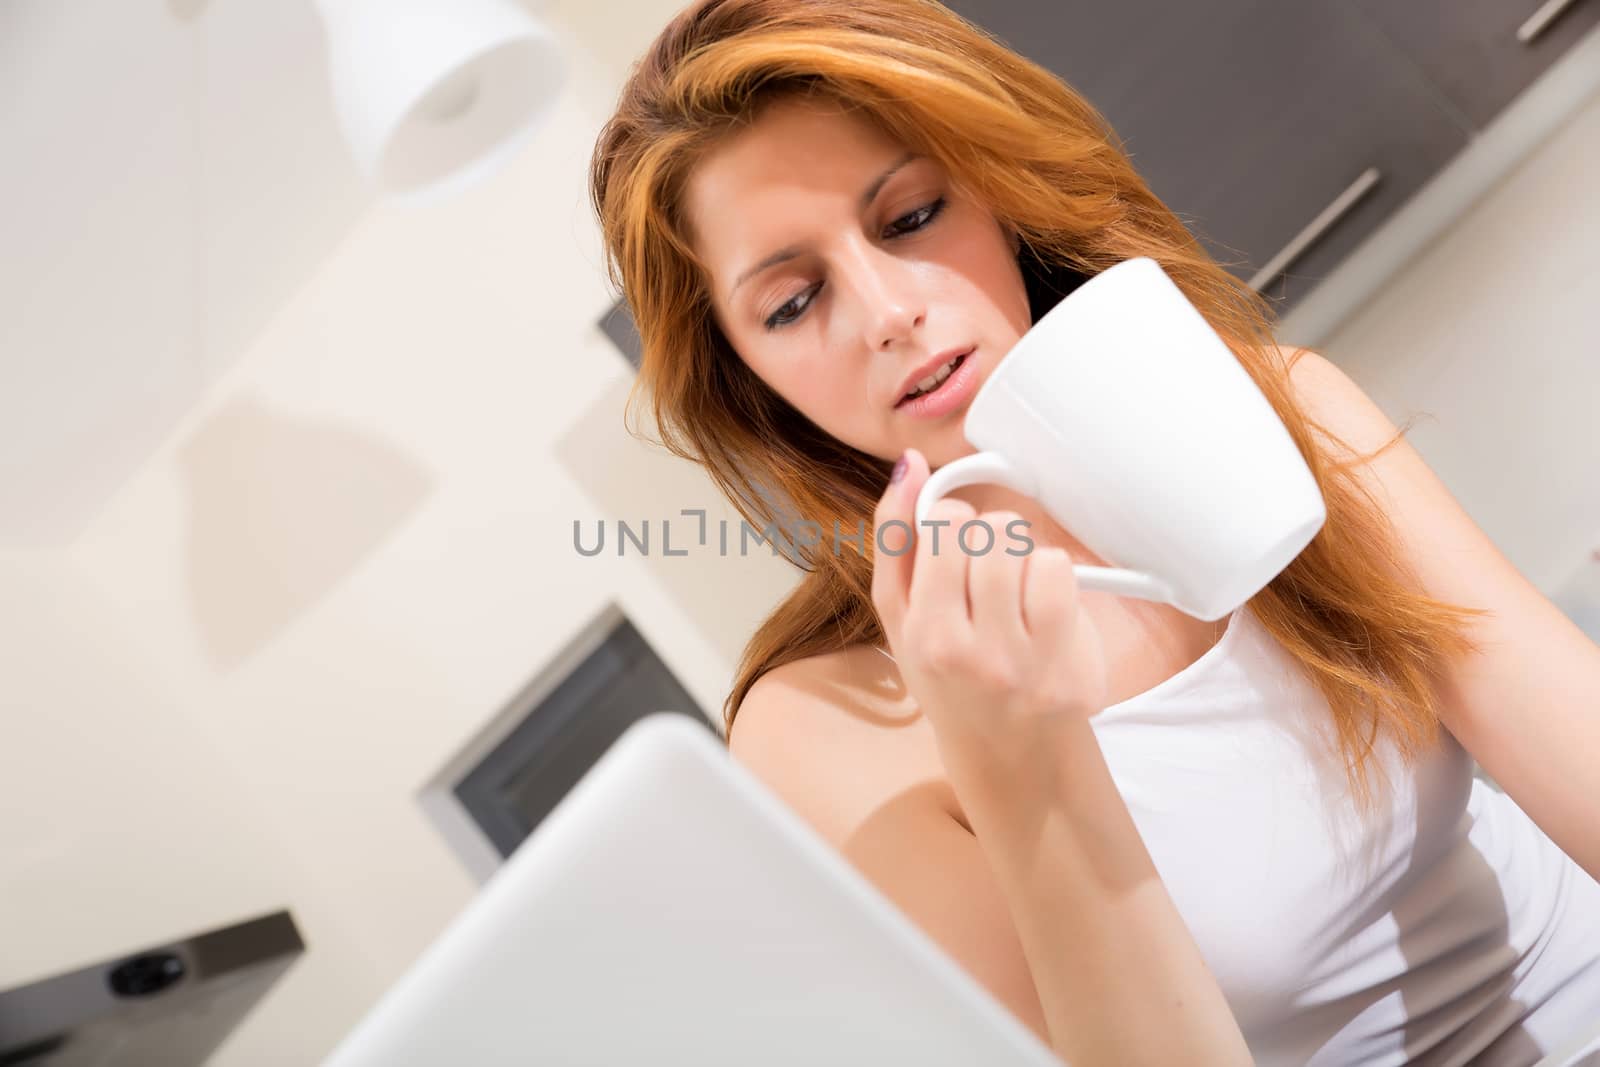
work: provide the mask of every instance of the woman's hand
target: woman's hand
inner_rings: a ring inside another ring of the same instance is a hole
[[[1008,510],[979,514],[966,502],[947,497],[933,504],[910,549],[916,499],[930,472],[922,454],[908,449],[902,476],[889,484],[874,513],[875,557],[872,581],[872,598],[902,679],[934,729],[942,750],[980,759],[989,771],[1021,768],[1051,746],[1038,744],[1045,735],[1081,729],[1087,732],[1087,718],[1107,705],[1106,669],[1099,631],[1083,610],[1070,556],[1063,548],[1022,543],[1007,527],[1021,516]],[[957,532],[974,519],[989,525],[994,537],[975,525],[962,543]]]
[[[915,501],[929,473],[923,456],[909,450],[903,475],[889,485],[875,512],[873,599],[905,683],[931,723],[945,771],[1012,918],[1055,1050],[1069,1063],[1250,1064],[1251,1054],[1218,983],[1160,878],[1088,723],[1108,702],[1100,634],[1082,608],[1071,559],[1063,548],[1035,546],[1025,554],[1007,530],[1015,512],[976,513],[968,503],[945,499],[930,508],[928,521],[949,520],[949,526],[923,528],[909,551]],[[996,530],[993,547],[979,554],[989,537],[975,526],[963,552],[956,531],[977,517]]]

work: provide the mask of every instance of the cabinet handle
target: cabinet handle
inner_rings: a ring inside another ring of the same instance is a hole
[[[1369,167],[1261,268],[1250,279],[1248,285],[1259,291],[1281,274],[1361,199],[1380,179],[1380,170],[1375,167]]]
[[[1517,28],[1516,37],[1521,44],[1530,44],[1575,1],[1573,0],[1546,0]]]

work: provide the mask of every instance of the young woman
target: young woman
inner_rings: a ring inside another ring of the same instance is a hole
[[[1139,177],[1101,117],[1071,89],[931,0],[701,0],[676,16],[635,68],[595,148],[590,178],[612,280],[625,294],[644,346],[639,381],[666,447],[701,464],[754,528],[799,516],[823,530],[796,588],[750,641],[724,711],[730,749],[1069,1063],[1529,1064],[1600,1015],[1600,651],[1497,552],[1388,420],[1348,378],[1318,354],[1276,346],[1269,307],[1213,261]],[[1167,606],[1077,590],[1070,564],[1102,561],[1027,498],[985,486],[939,503],[929,521],[1029,522],[1034,552],[971,555],[903,534],[928,470],[974,450],[960,431],[969,398],[1034,321],[1088,276],[1135,255],[1155,258],[1217,330],[1278,412],[1324,491],[1328,523],[1289,567],[1229,618],[1205,624]],[[1510,796],[1472,777],[1474,756]]]

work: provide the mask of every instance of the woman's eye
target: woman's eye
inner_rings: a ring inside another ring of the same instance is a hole
[[[809,288],[784,304],[765,320],[765,327],[769,332],[781,329],[797,319],[805,308],[799,308],[794,312],[786,315],[787,309],[791,308],[800,297],[805,295]]]
[[[946,204],[944,196],[937,199],[894,221],[891,226],[897,230],[891,237],[904,236],[926,227],[942,212]],[[779,330],[796,321],[810,305],[810,301],[790,312],[800,298],[816,290],[821,283],[817,283],[783,305],[765,320],[764,326],[769,332]],[[908,222],[913,223],[902,228]]]
[[[929,224],[943,209],[945,202],[944,197],[939,197],[932,202],[896,220],[893,225],[898,226],[908,220],[916,219],[920,220],[910,227],[903,232],[913,232]]]

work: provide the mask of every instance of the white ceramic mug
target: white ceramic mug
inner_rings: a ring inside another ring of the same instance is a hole
[[[1216,620],[1244,604],[1294,560],[1326,521],[1325,503],[1311,473],[1276,412],[1223,340],[1153,259],[1140,256],[1114,265],[1079,285],[1036,323],[994,369],[972,400],[963,424],[965,436],[981,452],[952,461],[934,471],[916,500],[918,532],[931,504],[954,489],[980,482],[1006,486],[1039,502],[1059,524],[1113,567],[1075,566],[1079,587],[1167,603],[1202,621]]]

